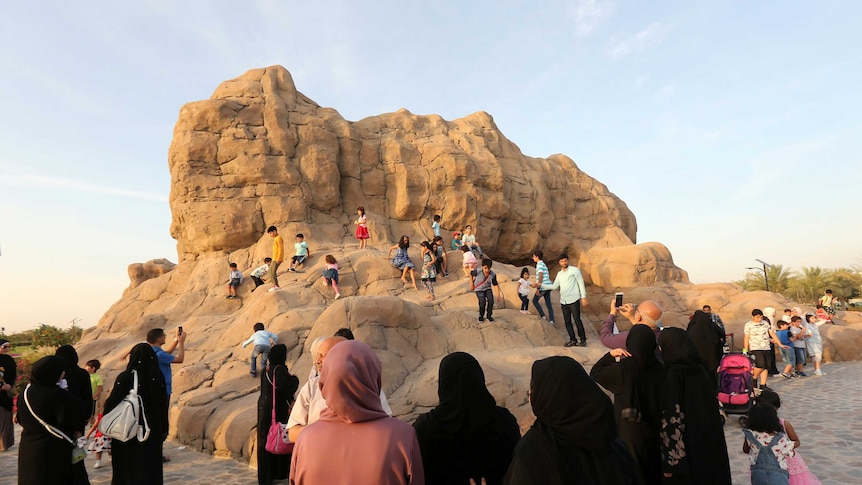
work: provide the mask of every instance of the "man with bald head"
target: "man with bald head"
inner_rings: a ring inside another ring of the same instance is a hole
[[[321,413],[327,406],[326,402],[320,390],[319,383],[319,375],[323,367],[326,356],[334,346],[348,339],[340,336],[335,336],[324,339],[320,344],[313,365],[318,374],[310,378],[301,389],[294,404],[287,424],[290,441],[295,442],[304,428],[318,420]],[[393,413],[381,388],[381,406],[390,417]]]
[[[629,331],[624,331],[614,335],[613,330],[617,313],[627,318],[634,325],[641,324],[646,325],[653,329],[657,339],[660,332],[660,322],[663,312],[662,308],[655,302],[651,300],[647,300],[638,305],[626,304],[621,307],[616,307],[615,303],[615,299],[611,299],[609,316],[604,320],[600,335],[600,339],[603,345],[609,348],[619,348],[626,349],[626,341]]]

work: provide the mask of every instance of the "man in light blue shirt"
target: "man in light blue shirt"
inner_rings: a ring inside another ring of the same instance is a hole
[[[557,274],[553,284],[542,284],[541,289],[546,290],[560,290],[560,301],[563,313],[565,326],[570,339],[564,346],[569,347],[579,345],[575,335],[572,323],[573,318],[578,330],[581,346],[586,346],[585,330],[581,321],[581,306],[587,306],[588,302],[586,297],[585,284],[581,272],[577,267],[569,266],[567,254],[562,254],[559,259],[561,269]]]

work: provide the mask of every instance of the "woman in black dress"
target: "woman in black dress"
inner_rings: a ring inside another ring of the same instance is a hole
[[[13,401],[17,376],[17,369],[15,360],[8,353],[12,347],[7,339],[0,339],[0,452],[4,451],[14,445]]]
[[[661,482],[662,472],[659,434],[660,428],[659,387],[663,381],[664,367],[657,357],[657,343],[653,329],[645,325],[634,325],[630,331],[626,340],[627,351],[622,349],[614,349],[601,358],[593,367],[590,374],[597,383],[614,394],[614,408],[620,436],[637,462],[644,483],[653,484]]]
[[[582,366],[571,357],[555,356],[533,362],[530,389],[530,402],[537,421],[517,444],[511,464],[504,480],[505,485],[623,485],[640,484],[636,464],[623,443],[617,436],[612,405],[607,396],[586,373]]]
[[[108,413],[118,405],[133,387],[133,371],[137,372],[138,386],[137,391],[144,403],[144,412],[151,431],[148,439],[140,443],[135,437],[126,442],[112,441],[112,485],[161,485],[163,481],[163,462],[162,455],[163,441],[168,429],[168,398],[163,375],[160,370],[155,352],[148,343],[139,343],[132,348],[126,370],[119,374],[105,403],[104,412]]]
[[[77,436],[75,432],[84,418],[82,402],[68,392],[57,386],[64,373],[65,362],[57,356],[46,356],[32,365],[30,384],[19,399],[18,421],[22,428],[20,447],[18,454],[18,485],[65,485],[71,483],[72,466],[71,461],[73,445],[63,438],[59,438],[51,433],[35,418],[34,414],[74,440]]]
[[[724,333],[712,320],[709,314],[699,310],[695,312],[689,323],[687,330],[688,334],[697,350],[701,363],[706,371],[713,389],[713,395],[717,394],[718,386],[717,371],[723,352]]]
[[[666,373],[661,393],[661,418],[662,464],[665,479],[663,483],[676,484],[730,485],[731,476],[723,426],[720,419],[719,409],[712,382],[702,366],[696,347],[687,333],[680,328],[666,328],[660,334],[659,343],[664,360]]]
[[[478,484],[483,477],[488,485],[499,485],[511,461],[514,448],[520,437],[520,429],[514,416],[505,408],[497,406],[495,400],[486,387],[484,374],[479,363],[472,355],[462,352],[455,352],[444,357],[440,362],[438,387],[439,405],[427,413],[419,416],[414,425],[419,443],[424,467],[426,485],[466,484],[472,477]]]
[[[56,348],[55,355],[65,361],[64,376],[67,383],[67,391],[80,400],[85,419],[75,428],[75,432],[80,435],[84,434],[87,422],[92,414],[93,409],[92,388],[89,373],[78,365],[79,357],[74,347],[70,345],[64,345]],[[72,465],[72,476],[71,485],[89,485],[88,474],[83,460]]]
[[[289,411],[300,383],[298,378],[290,373],[286,366],[287,347],[283,344],[277,344],[270,349],[267,370],[261,374],[260,396],[258,401],[257,452],[258,481],[259,485],[269,485],[275,480],[286,480],[289,476],[291,455],[275,455],[266,451],[265,446],[268,432],[271,425],[273,384],[275,381],[276,388],[275,399],[276,421],[286,423],[289,416]]]

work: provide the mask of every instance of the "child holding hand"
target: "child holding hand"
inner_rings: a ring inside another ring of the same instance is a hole
[[[531,313],[528,311],[529,305],[529,300],[528,296],[531,288],[529,269],[525,266],[521,271],[518,290],[518,295],[521,301],[521,308],[520,312],[526,315]]]

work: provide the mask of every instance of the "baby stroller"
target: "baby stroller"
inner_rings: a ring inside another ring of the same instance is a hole
[[[739,421],[741,425],[751,407],[753,398],[752,363],[748,355],[733,352],[724,355],[720,361],[718,372],[719,389],[717,395],[722,415],[722,424],[728,414],[741,414]]]

